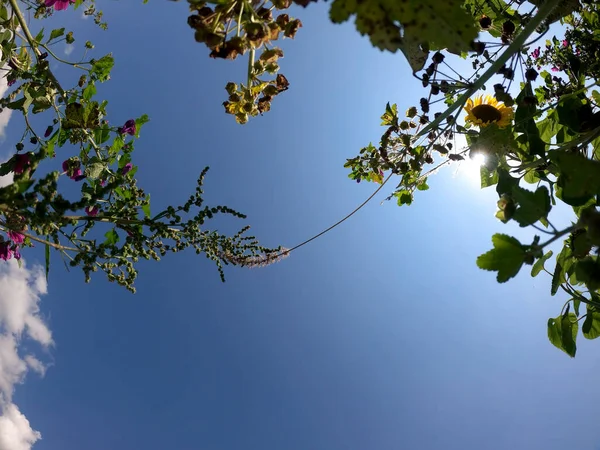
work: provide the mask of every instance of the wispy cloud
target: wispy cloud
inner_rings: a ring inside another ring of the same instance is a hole
[[[30,369],[43,376],[47,368],[38,358],[30,354],[22,356],[20,352],[20,345],[25,337],[36,342],[46,349],[53,344],[52,334],[41,316],[39,307],[40,297],[48,292],[45,277],[41,267],[28,268],[24,261],[20,268],[15,260],[0,264],[0,429],[0,450],[28,450],[41,438],[41,434],[33,429],[25,416],[12,401],[15,386],[23,382],[27,373]]]
[[[74,51],[75,47],[73,44],[69,44],[71,45],[66,45],[65,47],[64,54],[68,56]]]

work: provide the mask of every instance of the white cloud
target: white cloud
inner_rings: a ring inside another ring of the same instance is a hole
[[[65,49],[64,51],[65,55],[69,56],[74,50],[75,48],[75,46],[71,44],[72,45],[66,45]]]
[[[0,416],[0,450],[29,450],[37,440],[41,439],[41,434],[37,431],[33,430],[27,418],[21,413],[16,405],[9,403],[2,410],[2,416]]]
[[[12,114],[12,110],[6,107],[0,114],[0,138],[4,138],[5,134],[5,130],[8,123]],[[5,94],[8,88],[7,83],[7,79],[4,77],[5,71],[0,71],[0,98],[4,97]]]
[[[19,353],[19,345],[25,336],[46,348],[53,344],[52,334],[40,315],[39,303],[40,296],[48,292],[44,272],[41,267],[28,268],[23,259],[21,269],[15,260],[0,263],[0,431],[0,450],[30,450],[34,443],[41,438],[41,434],[33,429],[27,419],[12,401],[12,396],[16,385],[22,383],[29,369],[33,370],[43,376],[47,367],[33,355],[29,354],[22,357]]]

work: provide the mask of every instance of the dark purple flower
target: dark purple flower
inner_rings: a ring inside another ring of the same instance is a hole
[[[9,241],[2,241],[4,242],[0,242],[0,259],[7,261],[12,258],[13,254],[13,252],[9,245]]]
[[[13,249],[13,256],[16,260],[20,260],[21,258],[21,256],[20,252],[19,247],[15,246]]]
[[[53,130],[53,128],[52,126],[48,126],[44,134],[44,137],[47,138],[50,136]]]
[[[85,208],[85,211],[88,216],[92,216],[93,217],[97,216],[97,215],[99,211],[99,207],[97,206],[92,206],[94,207],[89,206]]]
[[[12,230],[7,232],[8,235],[12,242],[16,244],[22,244],[24,240],[25,236],[17,231],[12,231]]]
[[[133,166],[132,163],[127,163],[121,170],[122,175],[125,175],[132,170]]]
[[[540,46],[533,51],[531,55],[534,59],[538,59],[540,56]]]
[[[107,183],[107,181],[105,180],[101,180],[100,183],[102,187],[105,187]]]
[[[130,119],[125,122],[124,126],[119,128],[118,130],[120,134],[124,134],[135,135],[136,131],[136,125],[135,120],[131,119]]]
[[[8,80],[7,82],[7,86],[9,87],[15,84],[17,80],[15,79],[11,79],[13,80]]]
[[[15,174],[22,174],[30,163],[30,153],[28,152],[29,153],[19,154],[15,155],[14,160],[14,165],[13,170]]]
[[[45,5],[46,7],[50,7],[55,6],[53,7],[57,10],[66,10],[70,4],[75,3],[75,0],[45,0]]]

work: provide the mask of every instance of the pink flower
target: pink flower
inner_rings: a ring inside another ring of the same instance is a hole
[[[85,211],[87,215],[93,217],[97,216],[97,215],[99,211],[99,207],[97,206],[95,206],[91,207],[89,206],[85,208]]]
[[[534,59],[538,59],[540,56],[540,46],[533,51],[531,55]]]
[[[20,260],[21,258],[21,256],[19,248],[15,246],[13,250],[13,256],[16,260]]]
[[[45,0],[45,5],[46,7],[50,7],[55,6],[53,7],[57,10],[66,10],[70,4],[75,3],[75,0]]]
[[[564,47],[568,47],[569,45],[568,39],[567,41],[566,39],[562,41],[562,46]]]
[[[25,236],[17,231],[12,231],[12,230],[7,232],[8,235],[11,240],[16,244],[22,244],[24,240]]]
[[[0,243],[0,259],[7,261],[12,258],[13,254],[12,250],[9,246],[9,242],[5,241],[1,242]]]
[[[554,72],[558,72],[560,70],[555,66],[550,69]]]
[[[26,153],[22,154],[19,154],[15,155],[14,160],[14,165],[13,170],[15,174],[22,174],[30,163],[30,153]]]

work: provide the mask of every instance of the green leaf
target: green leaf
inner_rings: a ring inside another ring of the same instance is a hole
[[[347,21],[351,16],[356,14],[356,28],[363,35],[369,35],[372,44],[380,49],[394,52],[401,48],[407,42],[429,43],[432,48],[446,48],[452,53],[459,54],[463,51],[471,51],[470,43],[477,37],[478,33],[473,17],[462,8],[463,0],[400,0],[396,1],[384,0],[334,0],[330,9],[330,17],[333,23],[341,23]]]
[[[482,189],[497,184],[499,179],[498,172],[495,170],[491,171],[484,165],[480,165],[480,179]]]
[[[576,340],[578,329],[578,324],[576,315],[573,313],[569,313],[565,315],[554,318],[550,318],[548,321],[548,337],[551,343],[572,357],[575,357],[576,351]]]
[[[84,172],[85,176],[92,179],[98,179],[102,174],[105,169],[105,164],[101,162],[95,162],[87,165]]]
[[[42,40],[44,35],[44,30],[43,27],[35,37],[35,41],[39,43],[41,43]]]
[[[573,258],[569,246],[564,245],[561,253],[557,256],[556,260],[556,264],[551,284],[551,295],[553,296],[557,293],[558,289],[563,282],[565,282],[565,274],[567,270],[571,267]]]
[[[115,245],[119,240],[119,236],[114,228],[105,233],[105,235],[106,239],[104,243],[107,245]]]
[[[586,318],[582,326],[582,330],[584,337],[591,340],[600,337],[600,311],[597,311],[588,307]]]
[[[90,75],[96,79],[102,82],[109,80],[110,73],[114,65],[114,59],[112,54],[108,54],[97,60],[92,60],[92,67],[90,71]]]
[[[544,267],[545,262],[553,255],[553,251],[548,251],[543,257],[538,259],[534,264],[531,271],[531,275],[532,277],[536,277],[541,271]]]
[[[45,272],[46,280],[48,283],[48,279],[50,267],[50,248],[49,244],[46,243],[45,246]]]
[[[96,93],[96,87],[94,83],[90,83],[84,89],[82,93],[84,99],[86,100],[90,100]]]
[[[410,205],[411,204],[413,200],[413,196],[412,195],[409,191],[405,190],[401,190],[393,194],[398,198],[397,202],[398,206],[406,205]]]
[[[398,119],[397,105],[395,104],[392,105],[388,102],[386,105],[386,111],[381,117],[382,122],[381,123],[382,126],[390,126],[396,124]]]
[[[572,206],[580,206],[586,203],[593,197],[600,194],[600,162],[588,159],[578,154],[564,151],[553,150],[548,152],[548,156],[554,164],[558,166],[560,173],[558,180],[558,186],[561,187],[561,199],[566,203]]]
[[[139,138],[140,133],[142,126],[150,121],[150,120],[148,115],[145,114],[140,117],[136,119],[135,118],[136,128],[136,133],[134,137]]]
[[[579,261],[575,265],[575,274],[578,281],[585,283],[589,290],[593,292],[600,288],[600,263],[597,258],[588,256]]]
[[[513,198],[519,205],[512,218],[517,221],[521,227],[532,225],[542,218],[546,218],[551,208],[549,192],[545,186],[542,186],[534,192],[515,186],[513,189]]]
[[[52,30],[50,37],[47,42],[47,43],[55,39],[64,35],[65,29],[66,28],[58,28],[60,29],[56,29]]]
[[[495,234],[492,238],[494,248],[486,253],[477,258],[477,264],[479,268],[491,271],[497,271],[497,282],[502,283],[517,275],[525,260],[526,253],[524,247],[516,238],[503,234]]]
[[[499,196],[501,196],[504,194],[512,194],[514,187],[518,186],[519,182],[517,178],[512,177],[506,169],[500,168],[497,170],[498,176],[498,181],[497,185],[496,190]]]

